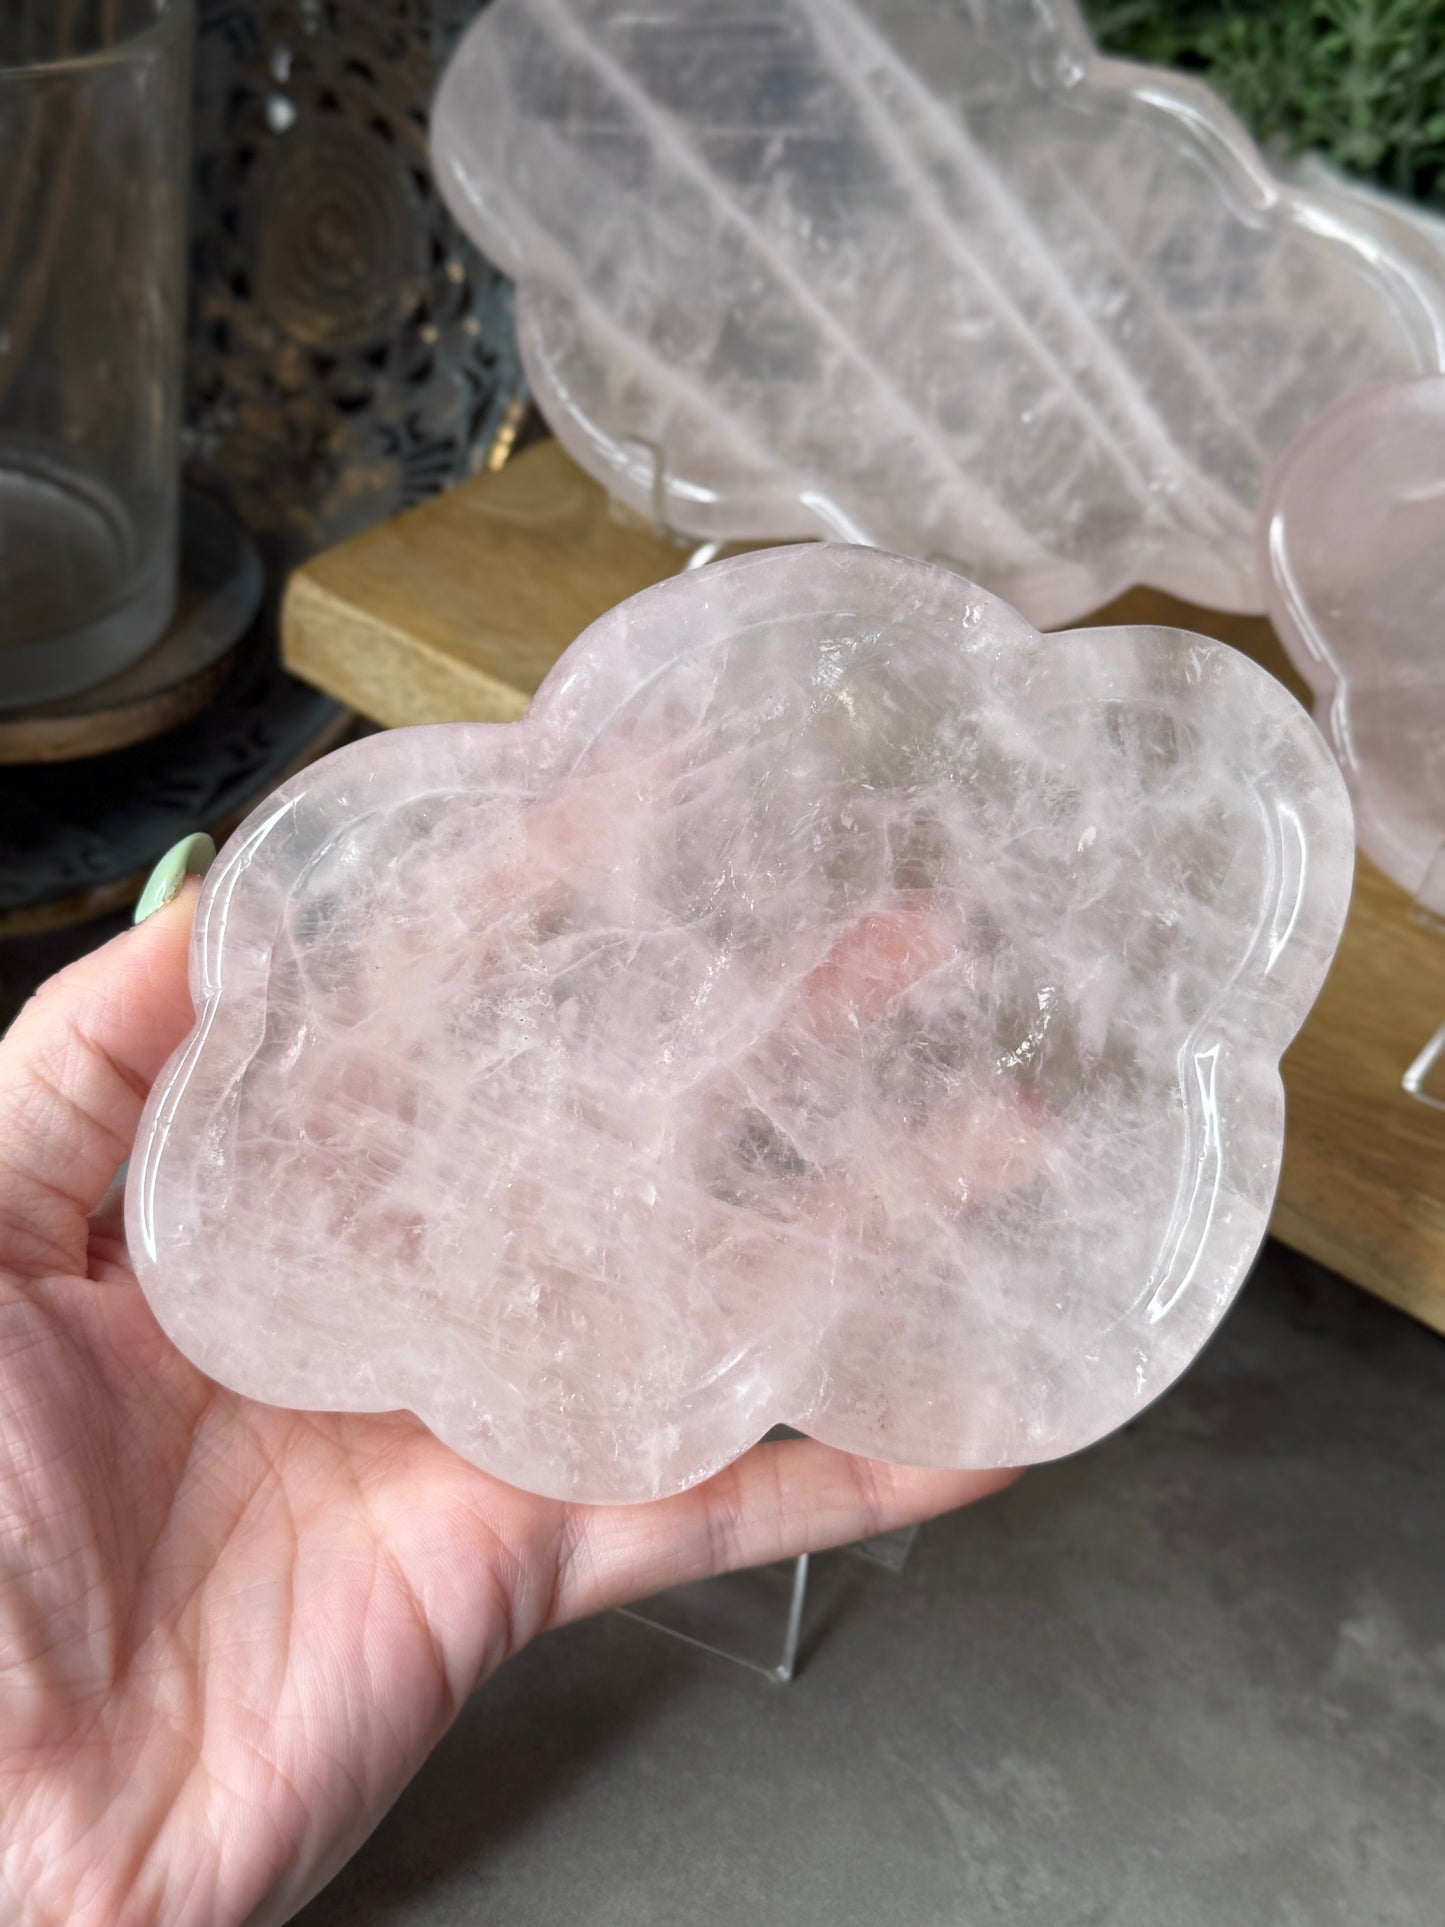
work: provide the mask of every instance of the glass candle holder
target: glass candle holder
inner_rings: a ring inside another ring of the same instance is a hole
[[[176,597],[179,523],[179,418],[182,372],[191,0],[5,0],[0,9],[0,595],[0,707],[14,707],[62,697],[104,679],[143,653],[167,627]]]

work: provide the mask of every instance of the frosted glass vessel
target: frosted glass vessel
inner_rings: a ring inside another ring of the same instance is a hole
[[[187,0],[0,1],[0,710],[44,703],[98,684],[139,658],[164,634],[176,604],[180,528],[179,431],[186,279],[185,243],[192,7]]]
[[[1315,693],[1315,711],[1339,758],[1354,800],[1360,847],[1428,913],[1445,920],[1445,376],[1372,388],[1348,398],[1305,431],[1285,454],[1266,493],[1261,529],[1270,614],[1287,651]]]
[[[1185,1367],[1224,1313],[1264,1235],[1279,1163],[1284,1108],[1277,1061],[1318,989],[1345,917],[1354,849],[1348,801],[1336,763],[1307,715],[1269,674],[1219,642],[1159,628],[1046,635],[953,572],[868,549],[805,545],[744,556],[665,581],[602,617],[559,660],[522,722],[403,729],[344,748],[289,782],[237,832],[204,886],[191,961],[197,1028],[154,1088],[131,1169],[127,1222],[140,1280],[166,1331],[208,1373],[253,1397],[311,1409],[409,1408],[461,1453],[516,1485],[579,1500],[646,1500],[706,1477],[781,1421],[849,1450],[916,1464],[989,1467],[1070,1453],[1137,1413]]]
[[[1071,0],[653,0],[497,0],[470,29],[443,84],[433,122],[437,177],[460,222],[519,283],[518,325],[527,372],[551,426],[576,458],[632,509],[698,539],[824,536],[948,561],[1048,627],[1075,619],[1137,581],[1228,610],[1262,609],[1253,533],[1261,479],[1273,457],[1312,416],[1361,383],[1445,367],[1445,263],[1424,237],[1339,193],[1280,184],[1217,96],[1178,76],[1098,59]]]

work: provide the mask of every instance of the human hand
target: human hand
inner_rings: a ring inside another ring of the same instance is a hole
[[[492,1479],[443,1447],[411,1416],[318,1414],[268,1408],[231,1394],[193,1369],[157,1327],[127,1261],[114,1173],[128,1155],[148,1088],[191,1024],[185,958],[197,887],[190,881],[166,908],[45,985],[0,1045],[0,1916],[28,1927],[284,1921],[325,1884],[373,1828],[480,1681],[539,1632],[685,1580],[857,1539],[940,1513],[1000,1488],[1012,1474],[907,1471],[799,1440],[758,1446],[705,1485],[652,1505],[590,1509],[537,1498]]]

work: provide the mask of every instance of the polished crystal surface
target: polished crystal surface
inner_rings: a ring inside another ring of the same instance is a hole
[[[605,615],[560,660],[522,722],[404,729],[344,748],[292,780],[239,829],[205,884],[192,956],[197,1029],[157,1084],[131,1170],[128,1226],[142,1285],[169,1334],[208,1373],[256,1397],[307,1408],[410,1408],[459,1451],[518,1485],[585,1500],[646,1499],[706,1476],[782,1420],[847,1449],[912,1463],[983,1466],[1043,1459],[1081,1447],[1137,1412],[1184,1368],[1226,1309],[1264,1233],[1279,1164],[1283,1106],[1277,1061],[1320,984],[1344,917],[1353,856],[1348,800],[1336,765],[1307,715],[1266,672],[1222,644],[1170,629],[1104,629],[1048,637],[952,572],[867,549],[803,544],[682,573]]]
[[[1432,915],[1445,919],[1445,376],[1373,387],[1348,398],[1307,430],[1285,453],[1266,493],[1262,524],[1270,614],[1286,648],[1315,693],[1315,711],[1344,769],[1353,796],[1360,847]]]
[[[463,226],[520,283],[518,321],[526,369],[549,422],[577,458],[632,509],[700,539],[829,536],[947,561],[1047,626],[1072,621],[1138,580],[1220,608],[1261,609],[1253,533],[1262,473],[1308,419],[1360,383],[1445,367],[1445,267],[1426,239],[1346,194],[1278,182],[1218,98],[1186,78],[1098,59],[1070,0],[650,0],[495,0],[466,37],[443,85],[433,123],[438,180]]]

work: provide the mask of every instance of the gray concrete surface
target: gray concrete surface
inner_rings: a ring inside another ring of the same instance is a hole
[[[1219,1337],[1186,1381],[1129,1429],[1075,1460],[1034,1472],[1007,1496],[928,1528],[897,1578],[843,1555],[818,1562],[803,1672],[783,1688],[615,1615],[543,1639],[486,1687],[360,1856],[301,1917],[308,1927],[572,1927],[1442,1927],[1445,1917],[1445,1342],[1289,1254],[1272,1248]]]

